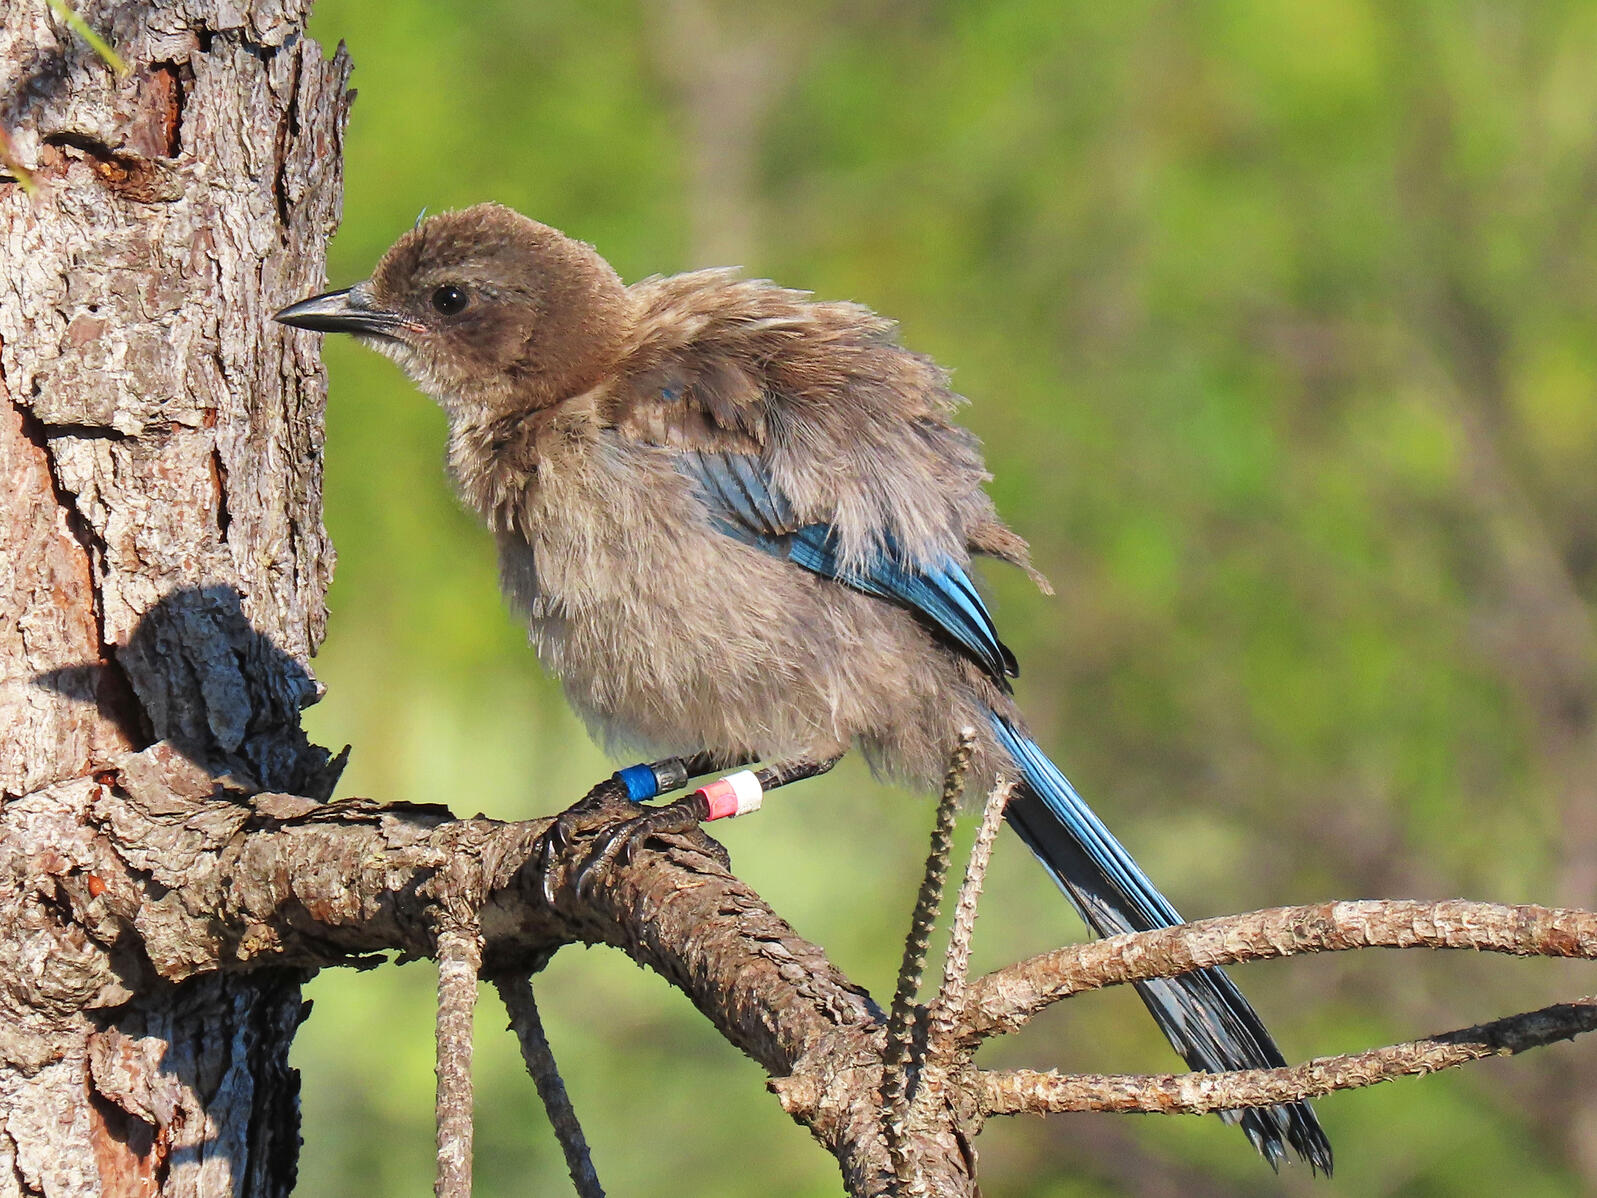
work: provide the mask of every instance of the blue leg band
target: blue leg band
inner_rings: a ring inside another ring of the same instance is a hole
[[[653,768],[647,764],[637,764],[618,771],[614,776],[626,786],[629,798],[636,803],[655,798],[659,793],[659,784]]]

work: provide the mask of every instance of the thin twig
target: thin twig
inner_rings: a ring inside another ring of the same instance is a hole
[[[1000,777],[988,797],[979,830],[970,854],[957,903],[945,961],[943,981],[930,1016],[932,1039],[937,1042],[947,1042],[963,1014],[972,940],[979,902],[1000,824],[1015,785]]]
[[[435,1112],[437,1144],[436,1198],[470,1198],[472,1182],[473,1096],[471,1072],[473,1011],[482,949],[481,936],[474,920],[457,916],[448,919],[438,932],[436,946],[438,977],[436,1041],[436,1070],[437,1082]]]
[[[974,744],[975,729],[965,728],[961,732],[949,762],[931,836],[929,850],[906,941],[889,1019],[885,1059],[890,1065],[901,1062],[907,1049],[908,1029],[912,1019],[914,1000],[921,985],[929,939],[940,909],[952,847],[952,833]]]
[[[604,1198],[604,1191],[597,1177],[582,1128],[570,1100],[543,1028],[530,975],[521,974],[513,977],[496,979],[495,985],[510,1018],[510,1027],[517,1035],[527,1069],[534,1082],[561,1147],[578,1198]]]
[[[1491,1056],[1514,1054],[1597,1029],[1597,996],[1585,998],[1406,1043],[1334,1057],[1318,1058],[1294,1067],[1172,1075],[1064,1075],[1026,1070],[985,1072],[980,1075],[982,1108],[988,1114],[1046,1114],[1070,1111],[1100,1111],[1196,1114],[1293,1102],[1338,1090],[1364,1087],[1403,1076],[1421,1075]]]
[[[914,1019],[914,1002],[921,986],[930,935],[940,909],[951,852],[954,823],[974,747],[975,730],[969,727],[962,729],[950,757],[932,831],[928,853],[892,1001],[883,1056],[884,1066],[881,1091],[885,1138],[897,1169],[902,1152],[905,1108],[908,1090],[907,1062]]]
[[[1514,906],[1458,900],[1437,902],[1364,900],[1269,909],[1068,946],[990,973],[971,985],[961,1037],[968,1044],[1022,1027],[1032,1016],[1054,1002],[1092,989],[1178,975],[1201,968],[1308,953],[1375,947],[1472,949],[1513,954],[1597,958],[1597,913],[1530,905]]]

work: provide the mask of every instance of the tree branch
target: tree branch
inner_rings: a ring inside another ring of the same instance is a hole
[[[1500,905],[1459,899],[1434,902],[1407,900],[1345,901],[1263,910],[1064,947],[990,973],[971,986],[964,1037],[970,1042],[1018,1029],[1043,1008],[1077,993],[1127,983],[1174,976],[1202,968],[1302,954],[1374,947],[1470,949],[1522,955],[1591,958],[1597,955],[1597,914],[1576,909]]]
[[[436,1030],[437,1049],[435,1117],[437,1148],[436,1198],[471,1198],[473,1135],[472,1028],[481,945],[474,922],[451,920],[439,930],[436,949],[438,966]]]
[[[985,1114],[1044,1114],[1071,1111],[1104,1111],[1196,1114],[1286,1103],[1345,1089],[1365,1087],[1399,1077],[1421,1075],[1491,1056],[1507,1056],[1597,1029],[1597,998],[1593,996],[1417,1040],[1357,1053],[1315,1059],[1295,1067],[1173,1075],[1064,1075],[1027,1070],[983,1072],[980,1077],[982,1107]]]
[[[510,1018],[510,1026],[520,1042],[524,1062],[539,1094],[566,1161],[578,1198],[606,1198],[595,1171],[586,1139],[568,1094],[543,1027],[530,974],[519,973],[513,977],[496,979],[496,987]]]
[[[436,931],[435,954],[438,968],[436,1026],[436,1076],[435,1123],[437,1147],[436,1198],[471,1198],[474,1094],[472,1074],[473,1019],[483,948],[479,912],[485,897],[480,873],[471,867],[471,856],[447,848],[444,865],[419,892],[430,898]],[[461,824],[446,826],[451,837],[463,836]]]
[[[970,955],[979,901],[1003,816],[1014,789],[1014,784],[1001,779],[989,795],[957,900],[940,990],[929,1016],[931,1035],[938,1042],[957,1040],[956,1029],[963,1016],[967,991]]]
[[[910,1045],[916,1019],[916,1000],[922,981],[928,945],[944,894],[955,819],[974,745],[974,729],[964,728],[950,757],[936,814],[927,857],[891,1005],[884,1052],[884,1073],[880,1092],[884,1133],[896,1177],[904,1177],[910,1167],[905,1138],[908,1108]]]

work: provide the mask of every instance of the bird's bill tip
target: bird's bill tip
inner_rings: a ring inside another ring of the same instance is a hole
[[[342,289],[313,296],[284,307],[274,314],[273,319],[277,322],[293,327],[321,331],[340,331],[345,327],[352,308],[349,302],[350,289]]]
[[[313,296],[283,308],[274,314],[273,319],[282,324],[311,331],[357,333],[393,337],[403,322],[399,315],[376,308],[365,302],[358,288],[347,288]]]

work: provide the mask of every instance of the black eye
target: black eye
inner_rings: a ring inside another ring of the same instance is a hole
[[[468,298],[466,292],[455,284],[446,284],[436,289],[431,298],[432,305],[441,315],[450,316],[458,314],[468,306]]]

